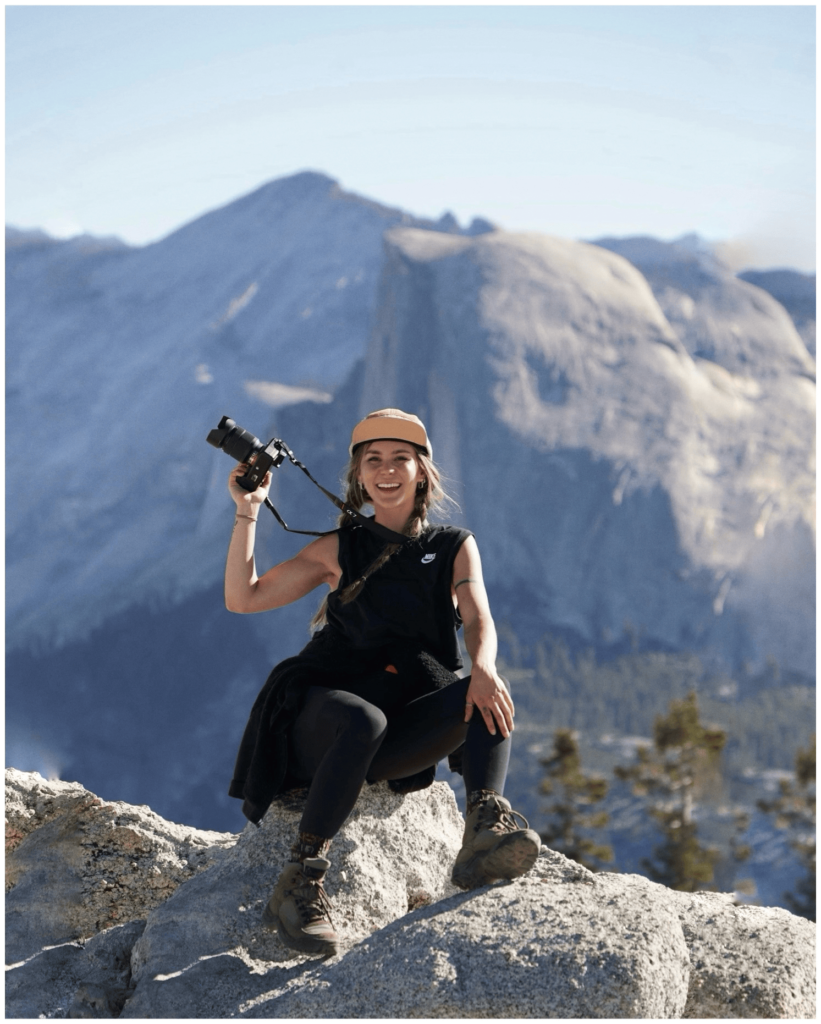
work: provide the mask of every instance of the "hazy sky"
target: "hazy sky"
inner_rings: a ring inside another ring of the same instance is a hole
[[[464,224],[477,214],[511,230],[533,230],[573,238],[646,233],[668,239],[694,230],[711,241],[727,240],[736,265],[815,267],[815,6],[6,6],[7,115],[6,222],[60,234],[115,234],[134,244],[150,241],[272,179],[306,169],[324,171],[353,192],[433,218],[450,209]]]

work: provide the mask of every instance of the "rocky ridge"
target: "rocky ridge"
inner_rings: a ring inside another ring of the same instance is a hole
[[[462,821],[446,784],[402,798],[382,784],[365,788],[354,812],[333,844],[329,888],[344,949],[327,962],[293,955],[259,926],[259,917],[299,820],[299,794],[272,807],[259,829],[249,824],[240,835],[206,833],[164,821],[147,808],[103,803],[76,783],[48,782],[38,774],[7,771],[7,934],[6,1013],[8,1017],[219,1018],[233,1016],[273,1018],[622,1018],[815,1017],[814,925],[779,909],[734,906],[730,895],[675,893],[638,876],[592,873],[545,847],[533,871],[521,879],[461,894],[449,883],[449,869],[461,840]]]

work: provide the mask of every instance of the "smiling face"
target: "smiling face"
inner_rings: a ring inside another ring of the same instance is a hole
[[[375,510],[399,510],[407,507],[409,513],[413,506],[418,485],[426,479],[413,446],[406,442],[387,439],[370,442],[366,447],[359,466],[358,480],[369,496]]]

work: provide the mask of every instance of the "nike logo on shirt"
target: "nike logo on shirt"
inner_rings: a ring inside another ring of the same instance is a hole
[[[436,557],[436,553],[429,553],[424,555],[421,561],[424,564],[428,564],[432,562]]]

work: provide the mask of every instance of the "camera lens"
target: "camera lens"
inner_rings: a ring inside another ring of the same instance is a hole
[[[256,453],[265,447],[261,441],[254,435],[238,426],[235,422],[226,416],[222,418],[217,428],[209,432],[206,440],[213,446],[221,449],[238,462],[246,462]]]

